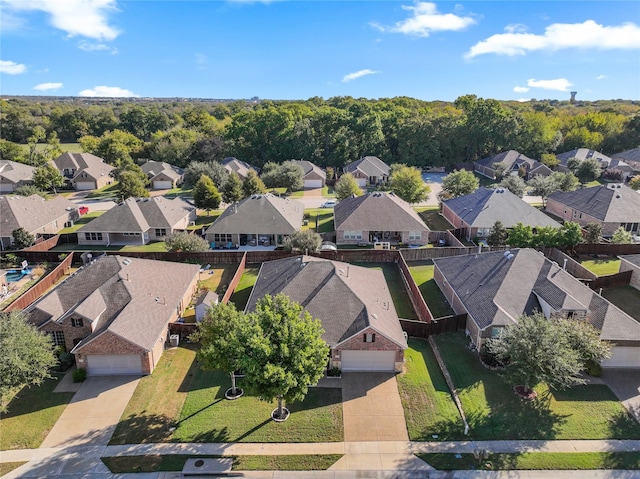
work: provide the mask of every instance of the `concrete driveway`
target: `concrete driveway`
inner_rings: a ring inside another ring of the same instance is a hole
[[[107,445],[139,381],[140,377],[128,376],[104,376],[87,378],[64,411],[42,444],[41,448],[87,445],[95,446]]]
[[[604,369],[602,375],[602,379],[614,393],[630,413],[640,422],[640,370],[636,369]]]
[[[378,441],[408,441],[408,436],[403,409],[398,391],[395,375],[388,373],[348,373],[342,372],[342,386],[344,437],[345,442]]]

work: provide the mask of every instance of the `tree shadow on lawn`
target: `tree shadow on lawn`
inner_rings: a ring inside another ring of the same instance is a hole
[[[609,437],[616,439],[640,439],[640,426],[636,420],[631,415],[628,411],[624,410],[617,413],[612,417],[609,428]],[[638,456],[640,459],[640,454]]]
[[[131,415],[121,420],[109,442],[111,445],[155,443],[170,441],[175,425],[174,419],[164,415],[152,414],[141,414],[139,415]]]

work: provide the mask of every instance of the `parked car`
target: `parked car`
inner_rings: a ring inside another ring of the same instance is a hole
[[[321,206],[321,208],[332,208],[336,206],[337,202],[336,200],[331,200],[324,202]]]

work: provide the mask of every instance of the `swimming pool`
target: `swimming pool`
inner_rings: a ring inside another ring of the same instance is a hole
[[[28,270],[8,270],[6,274],[6,278],[8,282],[16,282],[23,278],[25,276],[31,272]]]
[[[422,178],[424,182],[429,183],[442,183],[442,179],[447,175],[446,173],[432,172],[423,172],[422,174]]]

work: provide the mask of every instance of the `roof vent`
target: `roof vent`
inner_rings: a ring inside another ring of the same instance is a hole
[[[378,316],[374,313],[371,314],[372,319],[377,320],[378,318]]]
[[[504,252],[503,255],[506,258],[512,253],[508,250]]]
[[[621,194],[617,194],[616,197],[617,198],[621,198]]]
[[[617,183],[616,188],[620,189],[618,188],[621,188],[621,186],[622,185],[618,184]]]
[[[125,265],[128,265],[132,262],[128,259],[125,259],[121,262]]]
[[[508,259],[506,260],[511,260],[515,257],[514,256],[513,254],[509,254],[506,258]]]

